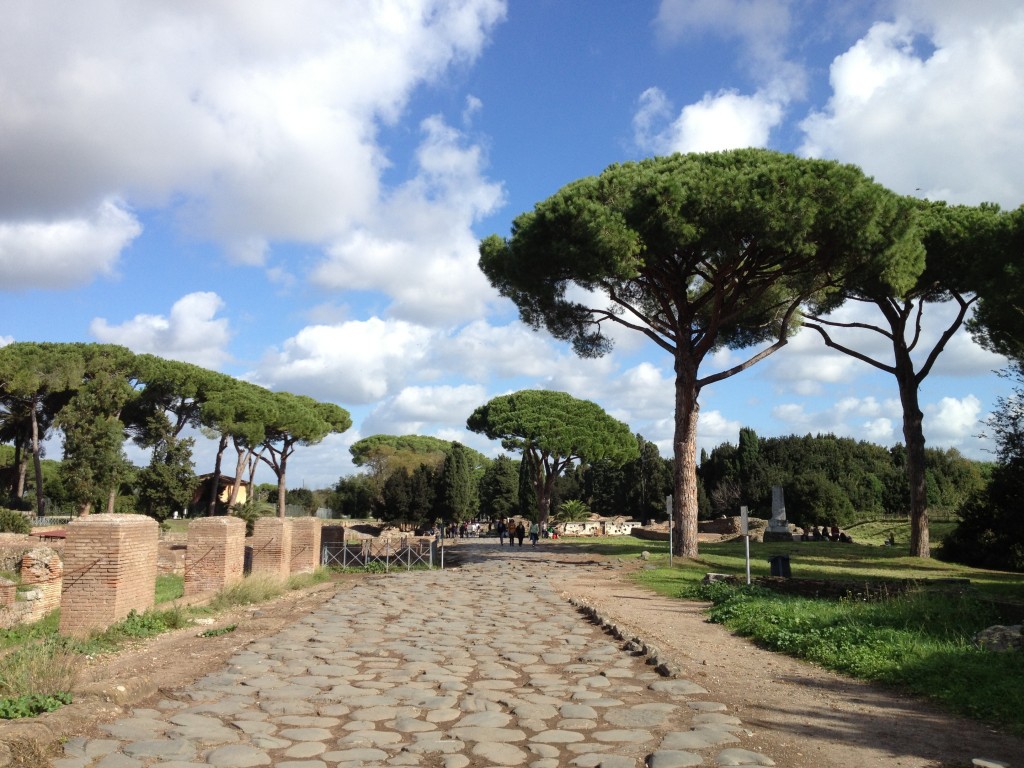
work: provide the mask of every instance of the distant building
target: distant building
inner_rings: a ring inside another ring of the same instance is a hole
[[[188,509],[189,516],[205,515],[210,495],[211,485],[214,481],[213,472],[198,476],[199,483],[195,491]],[[221,474],[217,480],[217,500],[215,514],[223,515],[228,513],[227,505],[236,479],[232,476]],[[246,503],[249,493],[248,485],[243,482],[240,486],[235,501],[235,505],[240,506]]]

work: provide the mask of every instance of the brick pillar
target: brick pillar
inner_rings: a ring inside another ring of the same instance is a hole
[[[143,612],[154,605],[158,552],[158,525],[155,520],[144,515],[102,513],[78,518],[67,526],[67,536],[64,551],[64,573],[59,631],[63,634],[84,636],[95,630],[102,630],[124,618],[133,610]]]
[[[210,591],[220,590],[243,579],[246,522],[240,518],[231,516],[215,516],[195,519],[189,523],[185,567],[185,584],[184,593],[187,597]]]
[[[311,517],[292,519],[292,539],[290,572],[295,573],[312,573],[320,564],[321,534],[322,520]]]
[[[251,544],[252,550],[251,574],[264,573],[285,578],[289,577],[292,542],[292,520],[288,518],[262,517],[255,521]]]

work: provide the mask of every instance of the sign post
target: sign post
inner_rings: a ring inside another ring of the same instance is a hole
[[[672,496],[666,496],[666,509],[669,527],[669,545],[668,564],[671,569],[673,562],[673,532],[674,522],[672,512]]]
[[[746,582],[749,587],[751,583],[750,548],[750,542],[748,522],[748,509],[745,505],[740,507],[741,527],[741,532],[745,541]]]

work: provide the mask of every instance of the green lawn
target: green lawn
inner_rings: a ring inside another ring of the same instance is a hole
[[[624,536],[564,541],[587,551],[630,559],[649,551],[647,567],[636,572],[637,583],[669,597],[712,601],[709,618],[767,648],[799,657],[854,677],[874,681],[931,700],[958,714],[970,716],[1024,736],[1024,653],[996,653],[976,648],[970,640],[977,631],[993,624],[1020,623],[1024,615],[1024,574],[997,572],[908,557],[903,547],[808,542],[750,543],[751,578],[769,575],[769,557],[788,554],[793,577],[842,581],[921,580],[921,588],[888,600],[822,599],[789,596],[745,584],[745,550],[743,540],[700,545],[699,560],[674,559],[670,568],[667,543],[643,541]],[[740,585],[700,583],[708,572],[740,575]],[[969,580],[969,587],[948,583],[947,579]]]

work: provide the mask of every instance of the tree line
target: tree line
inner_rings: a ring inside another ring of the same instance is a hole
[[[56,475],[66,500],[82,515],[94,510],[115,511],[120,503],[160,520],[189,505],[197,484],[192,457],[194,438],[185,434],[186,428],[203,431],[219,441],[205,511],[215,513],[222,469],[229,446],[233,451],[233,484],[227,506],[232,506],[244,481],[251,485],[259,461],[269,467],[277,479],[277,512],[284,516],[288,460],[298,447],[319,443],[329,434],[343,432],[351,426],[350,414],[340,406],[285,392],[277,392],[194,365],[145,354],[135,354],[123,347],[103,344],[22,342],[0,347],[0,442],[13,445],[12,462],[4,471],[3,484],[11,506],[26,507],[30,485],[36,514],[44,515],[47,492],[42,465],[44,443],[51,434],[60,433],[64,453]],[[150,463],[142,469],[133,468],[124,452],[127,441],[150,451]],[[133,480],[130,494],[119,493],[128,478]]]

